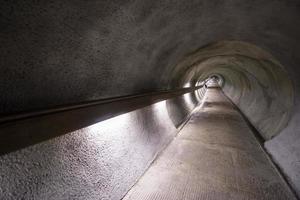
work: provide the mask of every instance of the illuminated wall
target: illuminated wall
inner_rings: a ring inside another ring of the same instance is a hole
[[[120,199],[143,173],[154,159],[157,154],[175,137],[178,131],[176,127],[186,120],[190,113],[200,101],[204,92],[201,90],[194,93],[202,93],[195,98],[195,94],[186,94],[180,97],[159,102],[150,106],[109,119],[93,125],[35,145],[5,155],[0,158],[0,199],[12,200],[17,199],[51,199],[55,200],[60,199]],[[167,110],[176,107],[171,113]],[[180,108],[185,108],[183,112],[179,112]],[[176,124],[174,124],[174,118],[176,118]]]

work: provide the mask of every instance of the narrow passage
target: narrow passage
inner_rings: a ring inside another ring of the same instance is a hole
[[[123,200],[161,200],[165,199],[176,200],[196,200],[209,199],[213,200],[224,199],[236,200],[249,199],[290,200],[294,199],[294,197],[271,163],[247,124],[219,87],[208,88],[202,104],[193,113],[189,121],[174,140],[168,146],[127,194]]]

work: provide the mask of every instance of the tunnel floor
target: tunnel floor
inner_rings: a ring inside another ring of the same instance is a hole
[[[280,176],[255,137],[244,119],[219,88],[208,88],[202,104],[196,108],[188,122],[176,137],[158,157],[145,173],[131,189],[123,199],[125,200],[164,199],[180,200],[185,199],[191,200],[208,199],[268,199],[272,200],[279,199],[286,200],[295,199],[288,187]]]

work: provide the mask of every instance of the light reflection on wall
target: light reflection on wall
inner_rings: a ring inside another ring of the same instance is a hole
[[[195,91],[195,95],[196,95],[198,101],[201,102],[205,94],[206,89],[204,88],[206,87],[203,87]]]
[[[189,108],[191,111],[194,107],[194,104],[191,98],[192,98],[191,95],[193,93],[187,93],[183,95],[185,102],[185,103]]]
[[[198,81],[196,84],[196,86],[199,86],[204,84],[204,81]]]
[[[124,135],[125,132],[131,131],[131,132],[135,131],[140,128],[138,122],[142,120],[140,115],[138,117],[136,112],[142,112],[140,111],[134,111],[127,113],[108,119],[90,126],[83,129],[82,130],[86,131],[93,135],[93,137],[99,137],[102,139],[100,140],[105,140],[123,138],[122,133]],[[158,121],[162,121],[164,123],[170,121],[167,111],[166,106],[166,102],[165,100],[154,104],[148,107],[148,109],[151,109],[152,119],[154,119]],[[151,120],[149,119],[144,119],[147,120]]]
[[[169,138],[177,131],[170,118],[166,106],[166,101],[164,100],[147,107],[117,116],[84,128],[79,130],[82,134],[81,139],[84,139],[87,145],[103,147],[108,146],[105,148],[109,149],[110,158],[113,160],[118,159],[125,159],[128,154],[132,154],[130,158],[127,159],[139,160],[142,164],[134,163],[137,167],[139,165],[144,166],[148,163],[143,163],[143,160],[150,160],[160,149],[164,142]]]
[[[164,129],[164,131],[172,130],[172,132],[174,132],[176,131],[176,127],[172,120],[171,119],[169,115],[169,113],[167,107],[167,102],[166,100],[157,103],[152,106],[152,108],[157,114],[156,113],[157,122],[159,123],[157,127],[161,128],[159,129]]]
[[[116,138],[120,131],[120,129],[124,131],[128,130],[130,127],[130,129],[134,128],[131,122],[132,120],[132,112],[130,112],[128,113],[122,114],[118,116],[111,118],[95,124],[88,127],[84,128],[85,130],[92,134],[97,133],[99,134],[95,134],[101,136],[101,140],[102,139]],[[99,133],[100,131],[101,133],[101,134]]]
[[[153,161],[156,156],[177,134],[178,130],[170,116],[177,117],[176,122],[183,122],[187,115],[194,107],[192,96],[193,92],[182,96],[178,97],[179,101],[173,101],[177,98],[162,101],[154,104],[95,124],[44,142],[24,148],[1,157],[0,160],[0,181],[3,185],[7,185],[6,190],[1,194],[8,194],[17,191],[33,191],[33,193],[26,193],[25,199],[47,199],[47,195],[51,194],[53,199],[66,199],[70,198],[69,194],[73,194],[76,199],[120,199],[144,172]],[[189,111],[184,108],[183,104],[188,104],[191,109]],[[167,106],[173,110],[170,115]],[[31,183],[29,184],[14,184],[16,183]],[[46,178],[41,180],[41,176]],[[39,187],[42,185],[48,187]],[[44,192],[46,188],[48,192]]]
[[[125,143],[129,143],[141,134],[145,127],[141,127],[141,122],[145,121],[150,124],[155,123],[154,125],[161,128],[167,127],[169,130],[175,131],[175,126],[169,116],[166,104],[166,100],[164,100],[147,107],[148,111],[143,112],[142,109],[123,114],[103,121],[90,126],[84,128],[78,131],[86,133],[84,135],[89,142],[93,142],[94,143],[98,141],[99,144],[101,144],[105,141],[120,141],[120,146]],[[193,93],[187,93],[183,95],[184,103],[189,110],[194,110],[195,104],[192,99]],[[195,95],[198,101],[200,102],[205,92],[205,88],[202,88],[197,91],[195,91]],[[156,130],[153,125],[153,130]],[[145,115],[143,113],[149,113]],[[148,121],[153,120],[155,121]]]
[[[152,108],[153,109],[157,111],[158,112],[157,115],[159,121],[163,121],[165,122],[170,121],[167,111],[166,106],[166,100],[159,102],[153,105]]]
[[[192,87],[190,86],[192,85],[188,82],[189,83],[185,83],[183,87],[184,88]]]

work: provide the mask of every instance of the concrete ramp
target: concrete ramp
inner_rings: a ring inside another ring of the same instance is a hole
[[[213,200],[222,199],[234,199],[238,200],[247,199],[291,200],[296,198],[295,197],[270,161],[249,127],[240,114],[219,88],[209,87],[204,99],[203,104],[194,111],[189,121],[179,134],[162,153],[124,198],[124,200],[161,200],[165,199],[176,200],[181,200],[185,199],[190,200],[209,199]]]

